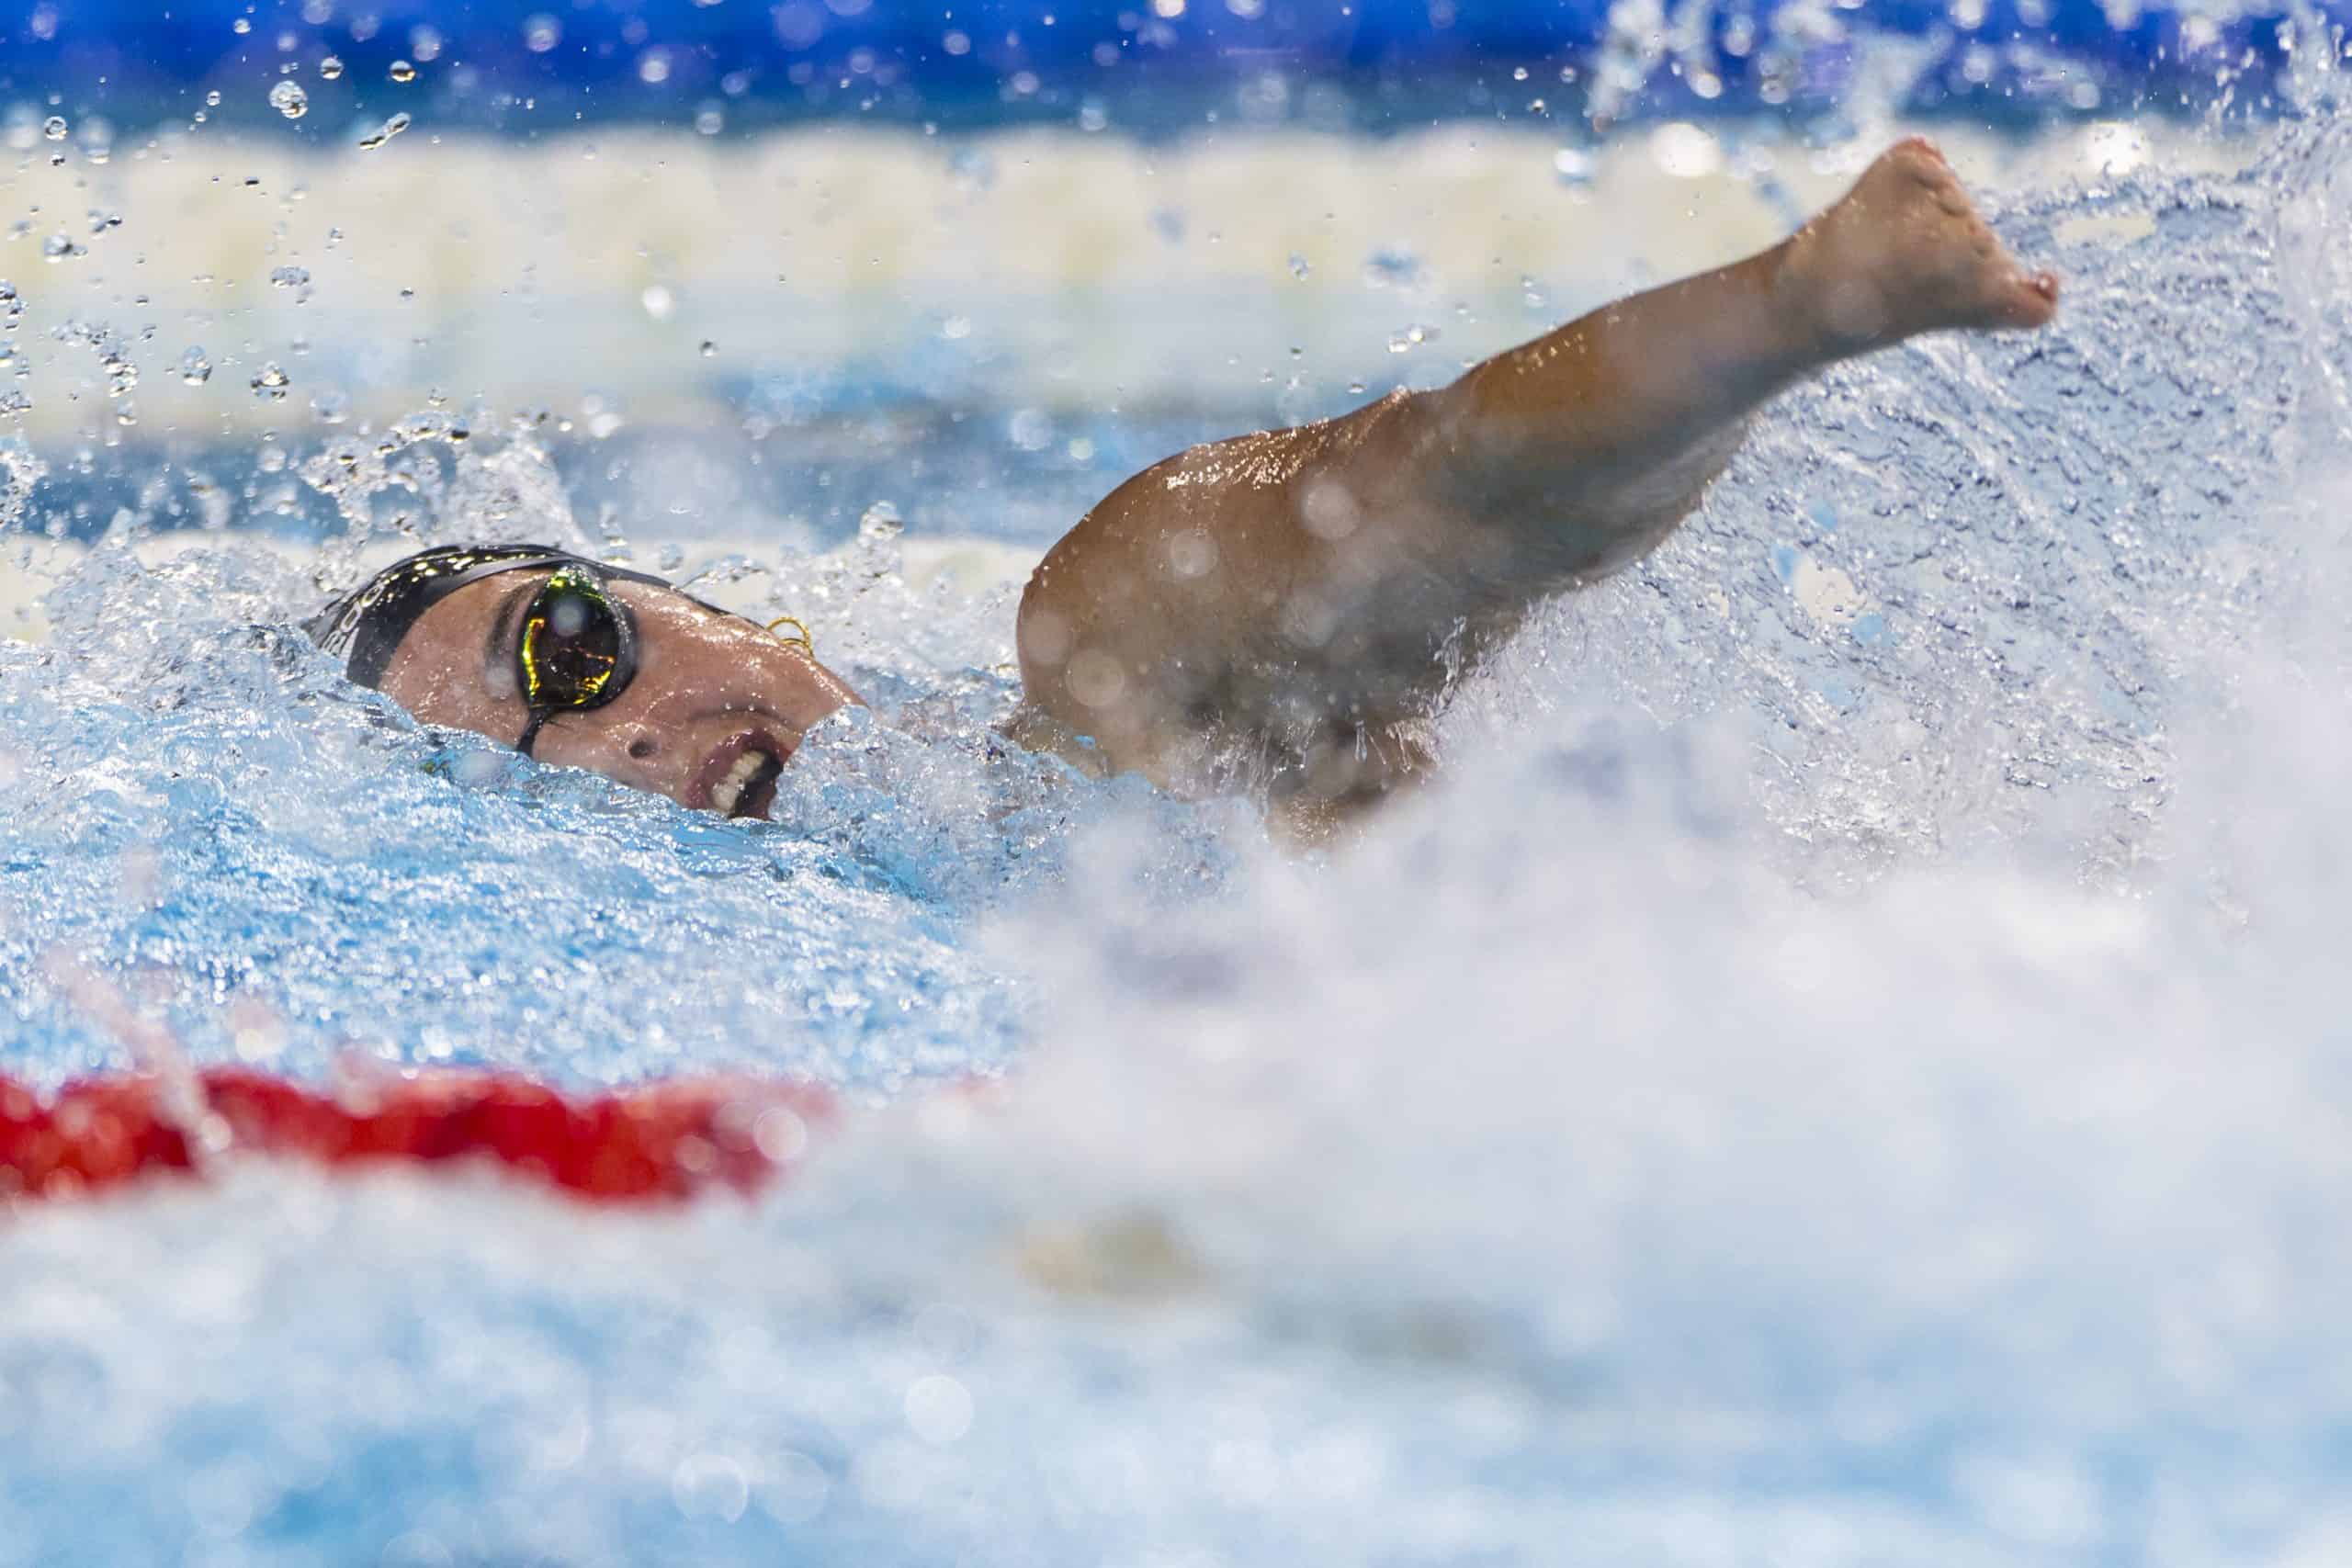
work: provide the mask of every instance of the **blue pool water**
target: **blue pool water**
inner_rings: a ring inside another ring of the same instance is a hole
[[[2042,121],[1970,148],[2004,237],[2067,278],[2059,324],[2037,338],[1925,340],[1783,398],[1690,526],[1648,563],[1548,613],[1442,717],[1447,779],[1344,854],[1277,853],[1249,808],[1089,782],[994,735],[1012,699],[1010,585],[1088,501],[1165,446],[1422,381],[1628,285],[1714,256],[1894,133],[1894,109],[1856,88],[1845,129],[1642,124],[1569,159],[1494,131],[1112,148],[1076,128],[940,145],[916,130],[783,142],[759,174],[802,202],[711,235],[694,190],[746,175],[684,134],[519,151],[456,136],[295,164],[264,141],[188,139],[57,171],[36,144],[9,197],[120,206],[84,256],[20,265],[31,405],[5,440],[12,638],[0,646],[0,1069],[46,1084],[130,1062],[126,1046],[43,976],[70,954],[211,1061],[327,1080],[351,1059],[509,1066],[578,1087],[743,1067],[837,1085],[853,1105],[837,1140],[784,1192],[651,1215],[594,1213],[490,1180],[241,1167],[224,1183],[13,1215],[0,1230],[0,1562],[269,1564],[2324,1563],[2348,1549],[2345,1078],[2338,910],[2352,875],[2344,617],[2352,130],[2324,73],[2256,124]],[[408,722],[288,631],[371,550],[471,536],[571,538],[798,614],[876,705],[812,736],[766,825],[731,825]],[[381,179],[458,214],[428,247],[376,229]],[[925,273],[890,225],[935,223],[971,244]],[[1544,223],[1579,243],[1499,268]],[[101,338],[142,373],[109,398]],[[264,362],[289,367],[292,398],[249,388]],[[315,300],[266,280],[299,259]],[[1083,201],[1024,183],[1067,167]]]

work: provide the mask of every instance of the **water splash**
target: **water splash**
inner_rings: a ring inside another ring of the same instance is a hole
[[[490,1060],[588,1083],[729,1066],[808,1072],[894,1101],[775,1206],[614,1231],[491,1188],[321,1187],[291,1175],[12,1224],[0,1279],[0,1419],[33,1433],[0,1483],[12,1540],[136,1562],[206,1539],[338,1560],[591,1558],[617,1540],[670,1561],[1099,1559],[1422,1562],[1769,1559],[1882,1562],[2326,1561],[2347,1367],[2334,1314],[2352,1266],[2323,1213],[2343,1179],[2335,926],[2352,851],[2331,804],[2352,773],[2336,581],[2346,574],[2340,131],[2289,126],[2252,171],[2217,180],[2146,165],[2014,202],[2003,231],[2070,279],[2061,327],[2042,338],[1926,341],[1786,399],[1675,547],[1545,617],[1447,714],[1451,778],[1356,852],[1303,863],[1265,855],[1246,817],[1096,784],[1005,745],[1011,593],[922,587],[910,565],[944,499],[931,446],[891,447],[893,483],[846,479],[905,407],[835,379],[787,450],[873,525],[820,555],[742,502],[772,537],[726,549],[693,580],[733,604],[800,615],[876,703],[812,734],[770,826],[731,825],[413,723],[346,683],[288,627],[383,554],[461,536],[687,551],[635,514],[600,518],[545,423],[440,409],[293,456],[324,530],[141,541],[135,518],[57,572],[47,645],[1,644],[0,1021],[46,1077],[119,1061],[119,1046],[38,983],[45,951],[78,950],[209,1061],[257,1051],[311,1078],[349,1051],[398,1063]],[[1024,459],[1135,436],[999,396],[980,371],[924,386]],[[30,547],[40,458],[0,446],[10,548]],[[1351,319],[1377,355],[1409,256]],[[1004,1093],[914,1094],[914,1086],[1019,1067]]]

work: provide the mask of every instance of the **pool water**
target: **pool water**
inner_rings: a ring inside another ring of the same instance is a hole
[[[772,1197],[616,1216],[489,1179],[240,1166],[223,1182],[19,1213],[0,1236],[0,1562],[256,1563],[2324,1563],[2346,1551],[2346,1107],[2337,908],[2352,880],[2344,617],[2351,131],[2320,78],[2292,113],[2245,127],[2051,121],[2010,141],[1947,134],[2010,244],[2065,276],[2060,322],[2038,337],[1935,338],[1839,369],[1780,400],[1690,527],[1650,561],[1548,612],[1442,716],[1446,779],[1349,850],[1305,859],[1272,849],[1250,807],[1091,782],[1004,742],[1017,581],[1090,499],[1169,446],[1423,383],[1629,285],[1736,254],[1842,183],[1894,128],[1859,99],[1844,141],[1693,125],[1630,130],[1573,167],[1505,132],[1107,150],[1073,130],[938,148],[914,133],[780,142],[763,174],[804,180],[790,295],[762,296],[719,220],[744,169],[674,144],[425,147],[396,177],[471,210],[519,191],[508,229],[370,240],[383,173],[222,141],[107,173],[143,260],[103,236],[39,299],[6,505],[20,637],[0,648],[0,1069],[46,1084],[130,1065],[128,1047],[41,978],[53,954],[78,958],[205,1060],[325,1080],[358,1063],[499,1065],[581,1088],[739,1068],[836,1086],[852,1107],[834,1143]],[[729,824],[407,721],[290,631],[367,561],[423,540],[547,537],[673,570],[744,608],[795,613],[876,705],[813,734],[766,824]],[[183,249],[241,194],[165,197],[216,167],[268,169],[242,222],[310,267],[316,300],[189,304]],[[582,229],[659,165],[672,254],[548,245],[532,225],[559,207]],[[94,333],[42,334],[95,299],[145,375],[135,423],[112,423]],[[560,402],[447,392],[542,341]],[[172,371],[199,329],[221,367],[202,386]],[[247,382],[291,363],[292,401]],[[890,232],[965,237],[960,259]]]

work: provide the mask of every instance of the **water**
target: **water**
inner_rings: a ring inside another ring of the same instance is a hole
[[[74,953],[211,1061],[256,1061],[317,1082],[346,1058],[503,1065],[577,1086],[741,1067],[840,1085],[857,1109],[801,1179],[763,1202],[616,1217],[473,1179],[244,1168],[221,1185],[17,1215],[0,1236],[0,1561],[225,1562],[2328,1562],[2352,1536],[2340,1432],[2352,1378],[2334,1312],[2352,1272],[2330,1200],[2346,1177],[2336,924],[2352,848],[2333,805],[2346,784],[2346,126],[2317,85],[2302,111],[2242,133],[2052,121],[2016,144],[1956,135],[2012,244],[2065,274],[2061,322],[2041,338],[1930,341],[1840,370],[1778,404],[1690,527],[1643,568],[1551,611],[1444,716],[1447,779],[1350,852],[1303,861],[1271,851],[1249,809],[1090,783],[1005,745],[1012,585],[1093,494],[1181,442],[1430,379],[1627,285],[1737,253],[1843,180],[1893,125],[1857,98],[1851,139],[1625,130],[1560,182],[1555,138],[1449,131],[1378,146],[1281,135],[1170,150],[1057,139],[808,138],[737,164],[675,137],[531,149],[424,141],[285,167],[240,141],[113,160],[89,256],[21,276],[31,408],[0,457],[17,629],[0,653],[0,1064],[40,1083],[129,1065],[128,1049],[40,980],[49,953]],[[730,825],[407,722],[288,631],[380,554],[449,537],[548,537],[676,571],[730,604],[799,616],[876,707],[812,735],[768,825]],[[764,254],[721,221],[758,179],[808,182]],[[148,369],[136,428],[113,423],[103,346]],[[377,216],[403,180],[452,210],[398,234]],[[552,244],[534,225],[579,205],[615,230]],[[247,234],[220,263],[192,259],[201,233]]]

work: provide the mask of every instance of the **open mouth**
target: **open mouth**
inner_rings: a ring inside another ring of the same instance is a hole
[[[767,818],[775,801],[777,781],[790,750],[766,731],[753,730],[730,738],[713,751],[688,789],[688,805],[718,811],[729,818]]]

